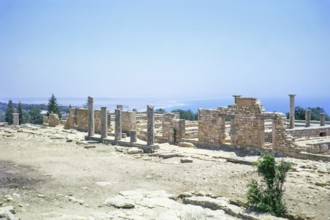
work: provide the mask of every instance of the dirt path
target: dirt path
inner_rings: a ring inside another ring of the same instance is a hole
[[[174,195],[189,191],[203,192],[209,194],[226,197],[233,201],[245,201],[246,185],[251,178],[258,178],[252,166],[228,162],[224,159],[217,159],[217,156],[236,157],[233,153],[198,149],[188,149],[167,145],[161,145],[161,149],[168,151],[176,151],[193,157],[193,163],[180,163],[180,157],[165,159],[137,154],[138,155],[125,154],[117,151],[115,146],[95,144],[95,148],[85,149],[83,145],[76,144],[86,134],[72,131],[72,133],[64,132],[62,128],[50,128],[38,129],[24,128],[17,131],[9,128],[0,128],[0,207],[11,205],[15,207],[16,215],[22,219],[65,219],[65,216],[88,216],[92,213],[99,212],[106,213],[115,209],[102,205],[107,198],[125,190],[142,189],[151,191],[162,190]],[[287,192],[285,198],[290,214],[302,217],[306,219],[327,219],[330,215],[330,164],[326,163],[288,159],[295,164],[294,169],[289,174],[286,186]],[[257,157],[245,157],[240,159],[253,161]]]

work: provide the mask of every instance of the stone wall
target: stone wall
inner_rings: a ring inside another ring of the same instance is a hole
[[[101,134],[101,110],[94,110],[94,121],[95,129],[95,133]]]
[[[244,146],[262,147],[263,143],[264,137],[262,138],[264,131],[264,120],[261,118],[257,120],[257,116],[261,116],[262,110],[263,109],[261,104],[257,102],[255,98],[238,98],[234,115],[231,121],[231,143],[239,147]]]
[[[175,114],[173,113],[165,113],[164,115],[163,113],[162,124],[162,134],[163,138],[169,140],[167,141],[172,142],[174,141],[173,138],[174,131],[173,130],[173,120],[177,118]]]
[[[200,109],[198,111],[198,139],[199,145],[211,147],[218,147],[222,144],[224,144],[225,138],[225,124],[224,115],[219,112],[218,110]]]
[[[76,126],[77,130],[87,132],[88,130],[88,110],[84,108],[80,108],[76,109],[76,116],[77,124]]]
[[[180,117],[176,114],[172,113],[165,113],[164,115],[163,113],[162,128],[162,139],[165,140],[170,143],[175,143],[180,142],[184,137],[185,139],[185,120],[177,119]]]
[[[69,112],[66,122],[64,126],[65,129],[70,129],[74,128],[74,127],[76,123],[76,114],[75,116],[76,109],[71,108],[70,107]]]
[[[313,137],[319,137],[323,135],[328,136],[330,136],[330,125],[326,126],[314,126],[306,128],[307,127],[296,127],[293,129],[286,129],[286,133],[294,138]],[[269,131],[265,132],[265,141],[271,143],[272,141],[272,131]]]
[[[136,112],[128,111],[123,111],[122,114],[122,132],[127,134],[128,136],[131,130],[136,130]]]
[[[49,119],[49,125],[50,127],[54,127],[60,124],[60,120],[59,119],[58,114],[49,114],[48,121]]]
[[[259,102],[254,98],[237,98],[236,103],[225,108],[224,107],[220,107],[215,110],[199,109],[198,134],[198,146],[216,148],[224,145],[239,148],[244,147],[251,148],[263,148],[265,140],[265,120],[273,120],[272,124],[273,130],[272,134],[273,146],[274,149],[284,150],[284,148],[290,148],[295,147],[294,140],[286,131],[286,119],[284,114],[280,113],[271,113],[265,112],[260,102]],[[226,137],[225,122],[226,116],[230,116],[231,120],[230,125],[229,137]],[[224,142],[228,139],[230,143]]]
[[[325,125],[327,126],[303,127],[299,127],[292,129],[287,129],[288,134],[295,138],[310,137],[311,137],[330,136],[330,125]]]
[[[84,108],[78,108],[76,109],[70,109],[69,115],[66,122],[65,127],[67,129],[73,128],[78,130],[81,131],[87,132],[88,130],[88,110]],[[94,119],[95,129],[95,133],[101,133],[101,111],[99,110],[94,110]]]

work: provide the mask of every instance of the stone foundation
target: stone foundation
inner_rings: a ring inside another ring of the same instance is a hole
[[[60,122],[59,118],[57,114],[49,114],[48,121],[49,119],[49,125],[50,127],[54,127],[60,124]]]
[[[295,138],[310,137],[311,137],[330,136],[330,125],[326,125],[328,126],[322,126],[308,127],[304,127],[291,129],[287,129],[288,134]]]

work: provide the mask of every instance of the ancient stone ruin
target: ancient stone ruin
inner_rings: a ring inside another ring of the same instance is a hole
[[[248,98],[235,95],[233,104],[225,107],[219,107],[216,109],[206,109],[200,108],[198,111],[198,121],[189,121],[181,119],[178,113],[155,113],[153,106],[147,105],[147,112],[141,112],[125,110],[122,105],[118,105],[114,112],[110,112],[104,107],[99,110],[93,110],[93,98],[88,97],[88,109],[82,108],[70,109],[68,117],[65,124],[65,129],[76,129],[80,131],[88,132],[87,139],[96,139],[104,142],[119,143],[120,145],[135,146],[141,145],[150,146],[156,146],[161,143],[166,143],[175,144],[179,146],[194,146],[203,148],[218,149],[224,148],[229,149],[236,149],[261,152],[268,151],[291,156],[305,158],[314,157],[308,154],[301,154],[302,150],[308,153],[330,154],[329,148],[330,142],[322,143],[322,148],[319,143],[311,142],[302,147],[297,143],[297,139],[306,138],[316,138],[322,136],[326,136],[330,134],[330,126],[326,123],[324,114],[320,115],[321,121],[316,125],[311,123],[310,116],[310,112],[306,110],[306,119],[303,126],[297,122],[294,119],[294,101],[295,95],[290,95],[290,107],[289,120],[287,121],[285,114],[278,112],[266,112],[260,102],[255,98]],[[58,123],[51,114],[48,120],[50,127]],[[298,123],[300,126],[294,126]]]

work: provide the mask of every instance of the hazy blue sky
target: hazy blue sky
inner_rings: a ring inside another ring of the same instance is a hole
[[[321,96],[330,96],[330,1],[324,0],[260,0],[256,1],[250,0],[147,0],[88,0],[0,0],[0,97],[48,97],[53,93],[58,97],[139,97],[156,97],[183,98],[204,97],[208,98],[225,97],[235,94],[258,97],[273,96],[285,96],[289,93],[297,93],[300,97]]]

